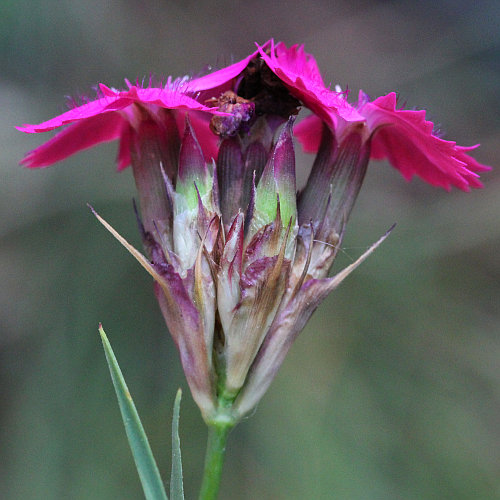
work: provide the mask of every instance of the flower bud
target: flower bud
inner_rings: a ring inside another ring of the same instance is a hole
[[[179,156],[179,169],[175,188],[174,203],[173,233],[174,251],[180,260],[184,269],[188,269],[192,267],[199,251],[201,239],[209,229],[209,223],[214,213],[213,208],[213,178],[205,162],[201,148],[188,121],[187,122]]]
[[[292,126],[295,119],[291,118],[283,128],[267,162],[255,192],[255,198],[249,230],[247,236],[247,241],[265,226],[274,222],[280,225],[282,238],[290,225],[294,233],[297,215],[296,193],[295,158],[292,136]],[[287,248],[287,258],[293,253],[293,237]]]
[[[180,150],[178,176],[175,190],[177,194],[176,213],[179,214],[186,210],[191,211],[195,210],[198,206],[199,198],[204,198],[211,188],[212,178],[209,172],[200,146],[194,134],[194,132],[188,120],[187,119],[185,131]]]
[[[234,216],[243,205],[244,165],[241,142],[238,136],[223,140],[219,149],[217,164],[217,177],[220,188],[220,207],[224,223],[227,227]]]

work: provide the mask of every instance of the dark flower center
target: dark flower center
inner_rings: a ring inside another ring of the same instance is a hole
[[[243,77],[238,87],[237,92],[238,95],[255,103],[255,112],[257,116],[264,115],[277,115],[287,120],[289,116],[298,114],[299,108],[302,104],[297,99],[290,94],[288,90],[280,80],[259,56],[251,60],[243,72]]]
[[[231,91],[226,91],[218,97],[213,97],[206,101],[207,105],[216,107],[221,111],[232,114],[229,116],[214,116],[211,121],[210,127],[213,132],[223,138],[233,136],[240,132],[244,133],[248,131],[259,116],[272,116],[287,120],[292,115],[298,115],[301,102],[291,95],[286,87],[261,58],[257,56],[250,61],[244,70],[235,92]]]

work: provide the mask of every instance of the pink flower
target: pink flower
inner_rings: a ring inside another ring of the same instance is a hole
[[[45,132],[66,125],[70,125],[46,143],[27,154],[22,163],[29,167],[44,167],[64,159],[80,151],[101,143],[119,139],[120,144],[117,162],[119,171],[130,164],[130,149],[134,134],[143,118],[144,109],[159,122],[163,121],[162,110],[171,109],[180,111],[182,116],[187,110],[191,112],[191,120],[195,129],[199,129],[203,138],[204,121],[208,123],[209,118],[200,113],[213,111],[182,91],[183,80],[173,81],[170,80],[164,88],[143,88],[129,84],[129,89],[125,91],[118,91],[101,84],[99,86],[101,96],[95,100],[72,109],[56,117],[37,125],[26,125],[16,128],[27,133]],[[207,157],[216,154],[216,142],[212,140],[205,143]]]
[[[176,116],[179,132],[183,131],[185,111],[190,111],[190,119],[207,160],[217,156],[218,140],[208,129],[210,117],[207,113],[217,113],[216,109],[208,103],[209,99],[219,96],[227,90],[237,92],[248,64],[259,56],[295,98],[314,113],[295,127],[295,135],[307,152],[318,152],[323,123],[335,134],[338,145],[349,131],[355,129],[366,139],[371,138],[371,159],[388,159],[408,181],[415,174],[431,184],[449,189],[452,185],[467,191],[472,187],[482,187],[478,174],[491,168],[479,163],[467,153],[476,148],[459,146],[434,134],[432,122],[425,120],[425,111],[397,109],[396,95],[392,93],[370,101],[362,91],[354,107],[347,100],[347,93],[333,91],[325,86],[314,57],[304,51],[303,46],[294,45],[289,48],[283,43],[276,44],[270,40],[244,59],[218,71],[193,80],[179,79],[173,81],[169,78],[167,85],[159,88],[142,88],[130,85],[128,91],[117,91],[100,84],[101,97],[38,125],[26,125],[17,129],[30,133],[44,132],[68,124],[73,124],[45,144],[29,153],[21,162],[30,167],[40,167],[49,165],[99,143],[119,139],[118,169],[124,169],[130,162],[130,143],[137,120],[136,105],[144,106],[154,115],[159,108],[174,109],[178,111]]]
[[[206,106],[203,102],[204,90],[212,89],[210,95],[219,94],[233,85],[235,79],[244,69],[257,52],[237,63],[197,79],[180,78],[173,80],[169,77],[165,86],[144,88],[137,85],[132,85],[126,80],[129,89],[124,91],[112,89],[103,84],[99,84],[100,96],[95,100],[74,108],[58,116],[37,125],[24,125],[16,129],[28,133],[37,133],[49,131],[66,125],[70,125],[46,143],[27,154],[21,163],[31,168],[48,166],[64,159],[78,152],[101,143],[119,139],[120,143],[117,161],[119,171],[125,168],[131,163],[130,152],[133,138],[144,115],[143,109],[157,122],[163,122],[162,109],[176,110],[176,120],[179,134],[183,134],[185,113],[189,111],[190,120],[202,147],[207,162],[217,156],[218,138],[211,133],[208,126],[212,114],[222,114],[213,107]]]
[[[347,101],[347,93],[335,92],[325,87],[313,56],[304,52],[303,47],[293,46],[288,49],[283,43],[275,45],[271,41],[271,50],[266,52],[263,47],[258,47],[261,56],[269,67],[283,82],[294,96],[301,100],[314,114],[304,120],[295,127],[295,135],[307,152],[317,152],[319,148],[323,123],[327,125],[335,135],[338,145],[349,131],[356,130],[366,139],[371,138],[371,158],[378,159],[387,158],[401,173],[408,180],[414,175],[418,175],[430,184],[448,189],[453,185],[467,192],[471,187],[482,187],[478,173],[488,171],[490,167],[480,164],[466,153],[478,146],[462,147],[451,141],[446,141],[436,136],[433,131],[434,126],[432,122],[425,120],[425,111],[397,109],[396,94],[392,93],[378,98],[371,102],[365,94],[361,91],[356,106],[351,106]]]
[[[395,93],[371,101],[362,91],[355,106],[348,103],[347,94],[326,88],[314,58],[297,45],[289,47],[271,40],[241,61],[200,78],[168,80],[166,86],[145,88],[131,85],[123,92],[101,85],[99,98],[38,125],[19,127],[23,132],[38,133],[65,126],[56,136],[27,155],[22,162],[29,167],[44,167],[99,143],[119,139],[118,169],[131,165],[138,193],[141,217],[139,224],[147,256],[142,255],[100,217],[101,221],[154,278],[156,294],[167,325],[177,345],[191,391],[206,420],[231,425],[251,411],[268,388],[291,345],[321,301],[384,240],[384,236],[355,262],[334,276],[328,276],[344,234],[348,218],[362,184],[370,158],[386,158],[409,180],[415,173],[433,185],[449,188],[453,185],[465,190],[481,186],[477,173],[489,170],[467,154],[471,150],[435,136],[432,123],[425,120],[425,112],[397,109]],[[313,113],[295,127],[295,134],[307,152],[317,152],[306,186],[297,195],[292,125],[302,105]]]

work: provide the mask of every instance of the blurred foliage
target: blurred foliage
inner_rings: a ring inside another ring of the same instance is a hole
[[[181,74],[246,55],[254,42],[273,36],[288,43],[305,42],[307,50],[315,54],[327,80],[377,95],[396,89],[411,106],[428,107],[441,128],[461,144],[483,143],[476,157],[493,165],[499,156],[500,10],[498,2],[434,1],[410,2],[313,0],[305,10],[302,2],[197,2],[112,0],[108,2],[3,1],[0,7],[0,159],[2,168],[0,237],[0,384],[2,395],[0,406],[1,499],[90,499],[141,498],[141,488],[129,450],[97,330],[99,320],[105,325],[165,478],[169,470],[171,408],[178,385],[185,389],[180,430],[183,449],[186,498],[194,498],[199,485],[206,435],[199,413],[189,395],[175,349],[156,306],[149,277],[95,221],[84,204],[90,202],[125,236],[139,246],[131,200],[135,193],[130,172],[114,173],[114,145],[86,152],[44,171],[31,171],[15,166],[24,153],[49,137],[27,137],[15,131],[13,125],[47,119],[63,109],[63,96],[87,93],[98,80],[119,87],[124,77]],[[498,405],[500,234],[497,170],[484,176],[486,190],[469,193],[439,191],[416,180],[409,184],[385,164],[373,164],[359,199],[337,267],[349,263],[395,221],[399,224],[387,243],[323,304],[297,342],[271,388],[254,415],[238,426],[230,438],[221,499],[494,499],[499,494]]]

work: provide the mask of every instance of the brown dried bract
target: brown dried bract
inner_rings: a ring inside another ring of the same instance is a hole
[[[229,113],[231,116],[213,116],[210,122],[210,128],[214,134],[224,137],[234,136],[240,129],[241,125],[250,121],[254,114],[255,105],[250,101],[239,96],[232,91],[226,91],[218,98],[213,97],[206,101],[207,106],[216,107],[222,112]]]

